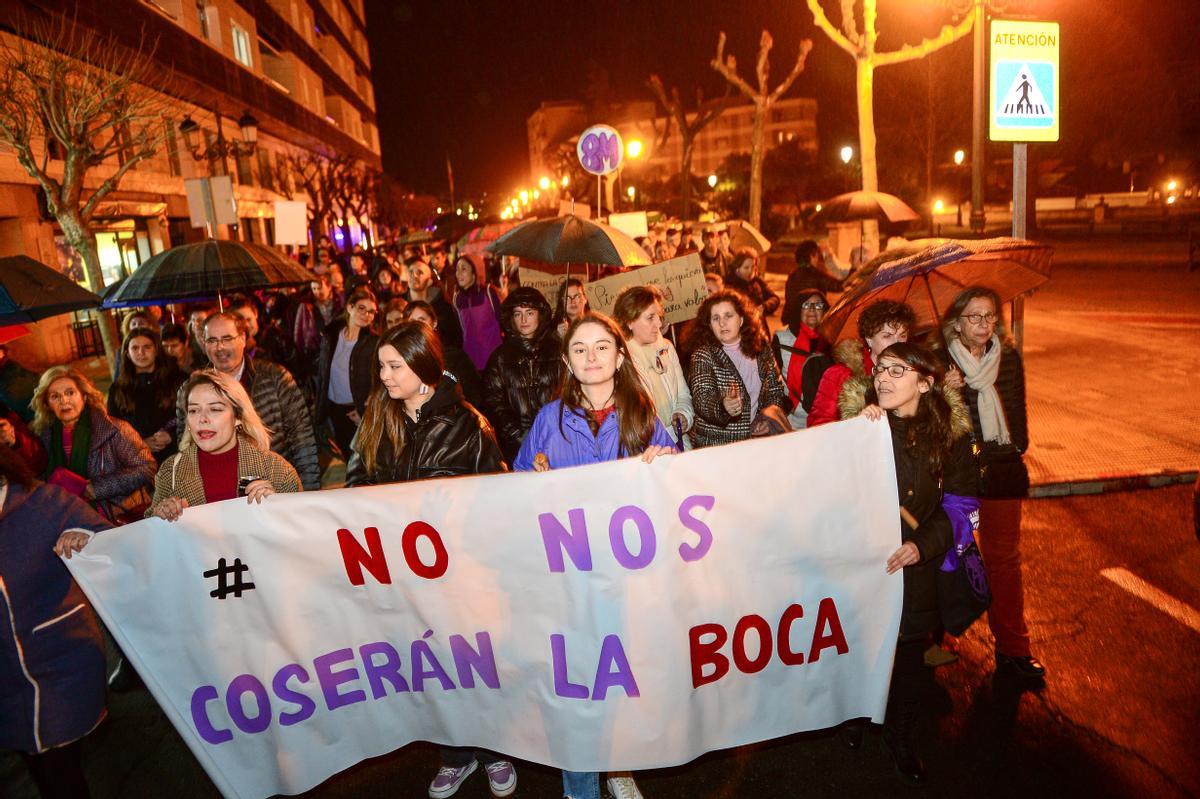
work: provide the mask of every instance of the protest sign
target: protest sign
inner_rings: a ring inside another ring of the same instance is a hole
[[[545,271],[523,267],[518,267],[518,279],[522,287],[528,286],[536,289],[543,294],[552,309],[556,307],[558,295],[567,277],[566,273],[556,274]],[[582,280],[586,281],[586,267],[581,266],[576,268],[575,276]]]
[[[589,283],[587,289],[589,304],[592,309],[608,315],[612,314],[614,304],[621,291],[630,286],[643,285],[656,285],[664,292],[664,317],[667,324],[685,321],[692,319],[707,296],[703,267],[698,253],[691,253],[677,258],[638,268]]]
[[[224,796],[248,799],[302,792],[353,764],[417,740],[486,748],[512,757],[580,771],[643,769],[683,764],[705,752],[830,726],[855,717],[883,718],[901,610],[902,574],[887,575],[883,565],[901,538],[889,425],[863,419],[659,459],[647,466],[637,458],[542,473],[492,475],[268,497],[260,506],[238,499],[187,509],[175,524],[153,518],[97,535],[67,565],[167,715]]]
[[[608,224],[633,239],[646,236],[648,232],[648,220],[645,210],[625,213],[611,213],[608,218]]]

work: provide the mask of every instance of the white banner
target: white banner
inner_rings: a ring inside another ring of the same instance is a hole
[[[152,692],[223,794],[246,799],[303,792],[350,765],[418,740],[486,748],[517,758],[580,771],[635,770],[684,764],[705,752],[831,726],[853,717],[883,718],[901,607],[902,576],[885,574],[885,562],[900,540],[893,458],[887,424],[854,421],[660,459],[651,464],[627,460],[545,473],[507,474],[270,497],[261,507],[237,500],[188,509],[177,524],[152,519],[99,535],[67,564]]]

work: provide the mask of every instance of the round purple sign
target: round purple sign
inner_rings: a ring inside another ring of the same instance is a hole
[[[624,152],[623,140],[617,130],[607,125],[595,125],[584,131],[577,144],[577,155],[582,166],[587,172],[597,175],[606,175],[616,171],[620,167]]]

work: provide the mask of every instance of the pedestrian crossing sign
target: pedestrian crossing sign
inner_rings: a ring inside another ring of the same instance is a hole
[[[1057,141],[1059,137],[1059,23],[996,20],[991,23],[990,46],[990,139],[994,141]]]

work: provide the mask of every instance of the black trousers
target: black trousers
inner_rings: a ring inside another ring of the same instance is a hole
[[[84,775],[82,765],[81,740],[63,746],[54,748],[40,754],[21,753],[31,773],[42,799],[88,799],[90,793]]]
[[[355,412],[354,404],[341,405],[330,403],[328,411],[328,415],[333,431],[333,439],[340,451],[343,458],[348,461],[350,454],[350,446],[359,425],[351,419],[350,415]]]
[[[910,734],[915,724],[922,686],[929,670],[924,665],[924,652],[930,644],[930,638],[926,636],[913,640],[898,642],[890,687],[888,706],[884,726],[898,733]]]

